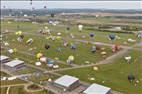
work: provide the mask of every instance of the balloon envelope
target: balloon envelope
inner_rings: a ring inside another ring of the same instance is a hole
[[[72,55],[67,58],[72,61],[74,60],[74,55],[73,57]]]

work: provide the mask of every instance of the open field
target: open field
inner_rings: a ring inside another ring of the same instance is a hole
[[[50,78],[53,80],[62,75],[66,74],[78,77],[80,80],[90,84],[93,83],[97,83],[106,86],[110,87],[114,90],[126,94],[138,94],[142,93],[141,89],[142,85],[142,77],[141,72],[142,62],[141,64],[142,56],[140,46],[135,47],[135,44],[141,42],[142,40],[137,38],[133,31],[129,33],[121,32],[112,32],[103,30],[95,29],[93,25],[100,24],[105,25],[117,23],[121,24],[125,24],[129,22],[128,26],[137,27],[141,27],[141,19],[140,21],[132,19],[133,20],[127,20],[111,18],[110,19],[104,18],[100,19],[86,18],[85,19],[81,17],[81,18],[77,20],[72,22],[74,24],[70,28],[70,30],[67,30],[67,25],[62,22],[58,25],[55,26],[47,23],[48,22],[34,24],[31,22],[24,22],[6,21],[8,20],[1,21],[2,41],[1,45],[3,49],[1,50],[3,55],[9,56],[12,59],[18,58],[19,59],[25,61],[27,68],[16,71],[15,74],[19,75],[22,74],[32,74],[32,76],[28,76],[26,80],[39,84],[42,82],[46,81]],[[37,53],[43,53],[46,57],[51,59],[55,61],[54,64],[59,65],[59,68],[55,69],[48,67],[46,63],[44,63],[40,66],[36,66],[34,62],[40,61],[36,57]],[[10,87],[10,94],[53,94],[46,91],[46,90],[34,93],[31,93],[24,91],[23,86]],[[58,39],[53,40],[47,38],[51,36],[48,34],[42,34],[37,32],[41,29],[45,29],[46,26],[52,31],[51,34],[52,36],[61,37]],[[11,81],[0,82],[4,85],[22,83],[26,83],[18,79]],[[23,42],[18,42],[17,39],[19,36],[14,33],[21,30],[24,36]],[[126,77],[130,74],[134,74],[136,78],[134,83],[129,83]],[[116,52],[112,52],[112,45],[115,44],[121,45],[122,48]],[[72,65],[67,64],[67,60],[70,55],[73,55],[75,59],[74,60]],[[120,37],[120,39],[111,40],[107,39],[110,34]],[[83,29],[80,33],[78,29],[77,23],[81,23],[85,25]],[[93,53],[91,51],[91,46],[98,46],[100,49]],[[132,58],[129,65],[125,60],[124,57],[130,55]],[[35,41],[29,46],[26,42],[30,37]],[[7,49],[16,49],[17,51],[12,54],[8,53]],[[70,48],[71,43],[76,45],[76,49],[74,50]],[[123,50],[127,52],[122,55],[115,55]],[[69,46],[65,47],[63,44],[64,40],[68,42]],[[127,40],[131,38],[137,41],[132,43]],[[45,44],[49,44],[50,48],[45,50]],[[94,34],[94,38],[89,36],[90,32]],[[92,69],[94,66],[98,67],[98,71]],[[6,92],[6,88],[2,87],[2,92]],[[8,42],[9,46],[5,46],[4,42]],[[75,37],[71,39],[71,33]],[[62,51],[56,51],[59,47]],[[109,58],[113,58],[109,62],[107,61]],[[107,53],[104,55],[100,54],[103,52]],[[6,29],[10,32],[5,33]],[[100,65],[101,60],[104,62]],[[7,74],[1,73],[2,76]],[[86,25],[84,24],[91,24],[90,26]],[[61,35],[57,35],[60,31]],[[91,80],[92,77],[95,80]],[[42,20],[46,18],[43,17]],[[39,75],[34,74],[38,73]],[[41,19],[40,17],[37,19]],[[1,93],[4,94],[6,93]]]
[[[83,81],[85,81],[91,83],[97,83],[102,84],[106,86],[112,87],[112,89],[122,92],[125,94],[138,94],[142,93],[141,89],[140,89],[142,86],[142,73],[141,75],[142,68],[141,70],[142,65],[141,61],[142,57],[142,53],[141,55],[138,51],[130,51],[123,56],[122,57],[112,61],[116,63],[102,65],[98,66],[98,71],[93,70],[93,67],[82,68],[78,69],[74,70],[76,69],[66,71],[62,71],[61,73],[71,75],[78,77]],[[127,79],[127,75],[130,74],[134,74],[136,78],[136,80],[140,81],[140,83],[130,83]],[[128,56],[126,55],[131,55],[132,57],[132,59],[129,64],[124,60],[124,56]],[[96,78],[93,81],[88,78]]]

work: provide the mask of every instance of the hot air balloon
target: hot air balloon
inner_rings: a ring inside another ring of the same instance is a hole
[[[45,44],[45,49],[47,49],[47,51],[50,47],[50,45],[49,44]]]
[[[94,37],[94,33],[90,33],[89,35],[90,37]]]
[[[44,55],[42,53],[38,53],[36,56],[37,59],[39,59]]]
[[[112,51],[115,52],[120,50],[120,49],[119,45],[113,45],[112,47]]]
[[[18,31],[16,32],[15,33],[15,34],[20,36],[21,34],[22,36],[22,31]]]
[[[33,43],[33,39],[31,38],[30,38],[25,42],[29,45]]]
[[[129,74],[127,78],[129,81],[129,82],[133,82],[135,80],[135,76],[133,74]]]
[[[74,50],[76,49],[76,45],[75,44],[71,44],[71,47],[70,48]]]
[[[110,40],[114,40],[115,39],[115,35],[113,34],[111,34],[108,36]]]
[[[83,25],[79,24],[78,26],[78,30],[81,32],[83,29]]]
[[[70,29],[70,27],[65,28],[69,31]]]
[[[96,46],[92,46],[91,52],[94,53],[96,52]]]

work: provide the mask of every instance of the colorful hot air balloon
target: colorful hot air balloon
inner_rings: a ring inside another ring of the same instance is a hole
[[[50,45],[49,44],[45,44],[45,49],[47,49],[47,51],[50,47]]]
[[[74,61],[74,56],[72,55],[71,54],[68,58],[68,60]]]
[[[94,33],[90,33],[89,35],[90,37],[94,37]]]
[[[22,35],[22,31],[18,31],[14,33],[17,35]]]
[[[110,40],[114,40],[115,39],[115,35],[113,34],[111,34],[108,36]]]
[[[36,56],[37,59],[41,58],[43,55],[42,53],[38,53]]]

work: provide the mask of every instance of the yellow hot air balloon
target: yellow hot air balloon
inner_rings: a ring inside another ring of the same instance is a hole
[[[72,55],[71,54],[68,58],[68,60],[74,61],[74,56]]]
[[[100,53],[102,54],[100,55],[106,55],[108,53],[104,51]]]
[[[48,29],[48,27],[46,26],[43,28]]]
[[[97,71],[98,69],[99,68],[95,66],[94,65],[93,70]]]
[[[17,49],[15,48],[12,50],[15,52],[17,52]]]
[[[38,60],[40,58],[44,55],[42,53],[38,53],[36,56]]]
[[[18,31],[14,34],[18,35],[22,35],[22,31]]]

